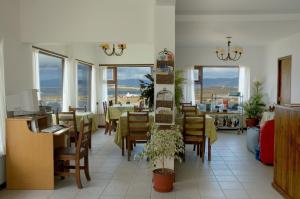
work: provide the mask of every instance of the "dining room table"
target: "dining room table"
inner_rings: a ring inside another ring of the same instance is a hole
[[[126,137],[128,134],[128,127],[127,112],[123,112],[119,118],[119,123],[118,123],[116,132],[114,140],[115,144],[116,144],[120,147],[122,151],[122,155],[124,156],[125,152],[125,141]],[[211,117],[212,116],[206,115],[205,124],[205,132],[206,136],[208,139],[208,160],[211,161],[211,145],[217,141],[217,133],[213,118]],[[182,130],[182,125],[183,117],[181,116],[177,116],[175,122],[175,124],[179,125]],[[154,122],[154,112],[150,112],[149,115],[149,126],[151,126]]]
[[[113,106],[109,106],[108,109],[108,110],[105,117],[105,120],[108,124],[110,120],[111,119],[119,119],[121,115],[125,112],[130,111],[134,111],[134,105],[132,104],[114,104]]]
[[[88,119],[92,118],[92,133],[96,132],[98,128],[98,120],[99,120],[97,116],[98,115],[91,112],[79,112],[78,110],[75,114],[76,119],[77,129],[80,129],[80,124],[81,120],[85,120],[83,121],[88,122]],[[56,114],[52,114],[52,118],[53,124],[56,124]]]

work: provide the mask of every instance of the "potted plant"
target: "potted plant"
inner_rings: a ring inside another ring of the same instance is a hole
[[[172,159],[181,161],[180,153],[181,155],[184,150],[184,144],[182,139],[182,135],[180,131],[178,126],[171,127],[170,129],[161,129],[155,125],[151,131],[151,138],[145,146],[143,151],[136,156],[140,158],[147,157],[155,168],[158,164],[162,166],[153,170],[153,187],[156,191],[161,192],[168,192],[172,191],[173,187],[174,177],[174,170],[169,169],[165,167],[166,161]]]
[[[263,98],[262,87],[262,83],[258,81],[255,81],[254,84],[254,93],[251,97],[249,101],[244,104],[243,108],[246,115],[246,126],[249,127],[253,127],[257,125],[263,111],[265,105],[262,100]]]

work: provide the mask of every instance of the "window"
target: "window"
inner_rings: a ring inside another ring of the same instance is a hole
[[[51,106],[54,111],[58,110],[61,111],[62,107],[62,102],[63,80],[63,58],[48,54],[44,52],[40,51],[39,54],[39,66],[40,88],[40,94],[42,102],[42,104],[47,106]]]
[[[194,74],[195,74],[195,95],[196,103],[203,103],[207,104],[211,103],[212,97],[216,96],[220,98],[227,96],[231,93],[238,92],[239,82],[239,68],[234,66],[230,67],[214,67],[196,66]]]
[[[87,110],[90,110],[91,106],[91,65],[88,65],[84,63],[79,62],[77,66],[77,86],[78,90],[77,105],[79,107],[87,107]]]
[[[149,81],[145,76],[147,74],[151,74],[151,66],[146,66],[141,65],[137,66],[116,66],[107,68],[108,88],[108,100],[112,100],[114,103],[129,104],[133,104],[138,105],[141,100],[140,97],[141,92],[140,91],[140,80]]]

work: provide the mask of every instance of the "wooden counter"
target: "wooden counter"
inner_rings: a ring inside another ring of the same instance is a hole
[[[54,189],[54,151],[56,147],[65,147],[65,134],[68,132],[69,128],[63,129],[54,133],[49,133],[33,132],[29,129],[32,120],[36,120],[38,126],[40,130],[47,127],[47,117],[38,116],[32,118],[28,117],[8,118],[6,121],[6,163],[7,185],[7,189]]]
[[[273,187],[281,193],[285,198],[292,199],[300,199],[300,107],[294,106],[276,106],[275,111],[275,142],[274,165],[274,172]]]

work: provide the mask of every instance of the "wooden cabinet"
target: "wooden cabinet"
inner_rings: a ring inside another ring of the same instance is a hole
[[[300,107],[276,106],[275,113],[275,137],[274,170],[274,175],[273,184],[274,188],[278,190],[285,198],[292,199],[300,199]]]

